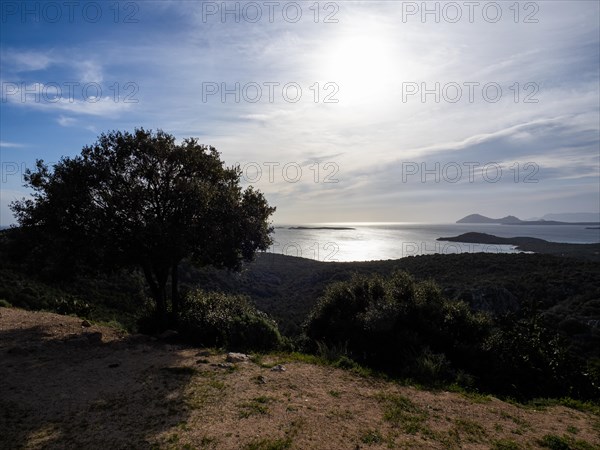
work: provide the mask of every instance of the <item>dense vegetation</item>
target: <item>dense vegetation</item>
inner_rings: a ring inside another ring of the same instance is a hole
[[[443,298],[438,287],[433,282],[416,282],[406,272],[397,272],[388,278],[377,276],[354,276],[350,281],[336,283],[328,287],[324,295],[311,313],[306,324],[307,336],[320,345],[337,348],[350,358],[385,371],[430,382],[451,382],[456,376],[451,366],[464,367],[469,361],[478,356],[478,345],[484,338],[489,325],[486,316],[472,312],[466,303],[449,301]]]
[[[329,286],[309,317],[306,326],[306,333],[315,343],[336,349],[341,355],[390,373],[429,384],[456,382],[519,398],[526,398],[546,395],[553,396],[598,397],[600,384],[599,360],[586,360],[570,352],[568,343],[558,332],[546,327],[537,315],[532,314],[518,318],[511,315],[496,320],[488,314],[473,312],[466,302],[445,299],[436,285],[429,281],[417,282],[405,272],[398,272],[387,278],[376,276],[355,276],[349,281],[336,283]]]
[[[429,255],[398,260],[354,263],[326,263],[278,255],[260,254],[255,261],[246,265],[240,273],[208,268],[199,269],[185,262],[180,269],[183,303],[180,332],[193,342],[242,350],[265,350],[281,345],[281,338],[273,321],[263,314],[268,313],[294,341],[297,349],[359,362],[399,376],[434,385],[453,383],[514,397],[559,396],[568,395],[585,399],[598,398],[600,363],[600,264],[588,261],[537,254],[481,254]],[[0,298],[15,306],[80,315],[95,321],[117,322],[134,331],[152,315],[153,306],[142,274],[134,270],[61,278],[46,267],[37,267],[9,237],[19,230],[0,231]],[[304,322],[308,337],[300,338]]]

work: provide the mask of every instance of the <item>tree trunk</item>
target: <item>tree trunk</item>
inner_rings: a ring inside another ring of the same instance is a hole
[[[171,278],[172,292],[171,299],[172,303],[173,317],[176,322],[179,318],[180,308],[178,285],[178,262],[174,262],[171,269]]]
[[[168,271],[164,275],[156,270],[152,270],[149,264],[143,264],[142,266],[146,280],[148,284],[157,308],[156,312],[157,314],[157,318],[162,329],[166,329],[168,326],[167,305],[166,298],[166,281],[168,277]]]
[[[168,278],[169,272],[168,268],[159,267],[155,267],[155,271],[159,293],[157,300],[157,311],[159,315],[159,319],[162,327],[166,329],[169,325],[168,315],[167,300],[167,293],[166,286]]]

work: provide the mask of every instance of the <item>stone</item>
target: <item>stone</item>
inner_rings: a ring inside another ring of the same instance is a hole
[[[234,363],[241,362],[245,362],[249,361],[249,356],[245,354],[241,353],[228,353],[226,360],[228,362]]]
[[[170,330],[166,330],[157,336],[159,337],[157,338],[165,340],[173,338],[178,336],[178,332],[174,330],[172,330],[168,329]]]
[[[278,372],[282,372],[286,371],[286,369],[283,365],[279,364],[280,365],[277,365],[272,368],[271,367],[271,371]]]
[[[90,322],[87,320],[83,320],[81,324],[82,327],[90,327],[92,326]]]

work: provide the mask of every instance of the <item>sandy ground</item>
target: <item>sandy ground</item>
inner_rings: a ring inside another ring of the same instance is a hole
[[[509,448],[540,448],[539,439],[548,434],[568,437],[571,441],[586,441],[591,448],[600,448],[600,420],[597,416],[563,407],[536,410],[506,403],[494,398],[472,399],[456,393],[424,391],[381,380],[361,377],[350,372],[291,360],[285,356],[271,356],[223,367],[226,355],[203,349],[171,345],[149,337],[132,335],[98,325],[82,326],[82,319],[46,313],[0,308],[0,448],[119,449],[123,448],[296,449],[464,448],[468,449]],[[272,366],[281,362],[286,371],[272,371]]]

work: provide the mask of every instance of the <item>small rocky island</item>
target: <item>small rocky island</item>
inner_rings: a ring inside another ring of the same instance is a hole
[[[517,250],[529,252],[576,257],[598,261],[600,261],[600,243],[585,244],[565,243],[550,242],[543,239],[528,237],[517,237],[505,238],[483,233],[469,232],[453,237],[441,237],[436,240],[441,241],[495,245],[508,245],[515,246]]]

